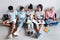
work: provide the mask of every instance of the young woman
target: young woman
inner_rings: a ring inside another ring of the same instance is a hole
[[[51,19],[52,21],[56,21],[55,9],[52,7],[49,9],[45,10],[45,21],[46,25],[49,25],[51,23],[47,20]]]
[[[34,16],[34,20],[32,21],[36,24],[36,28],[37,36],[36,34],[37,37],[41,35],[40,31],[42,26],[45,24],[43,18],[44,20],[44,14],[42,10],[43,10],[43,8],[42,4],[40,4],[37,6],[37,10]]]
[[[27,31],[29,35],[30,33],[33,34],[33,28],[34,30],[33,25],[33,23],[32,22],[34,13],[33,9],[33,5],[31,3],[28,7],[27,14],[27,25],[28,23]]]

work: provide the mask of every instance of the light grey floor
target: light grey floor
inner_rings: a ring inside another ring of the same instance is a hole
[[[5,39],[6,35],[7,36],[9,28],[4,26],[1,26],[0,24],[0,40],[60,40],[60,23],[56,26],[48,27],[50,28],[50,32],[49,33],[45,33],[44,30],[44,26],[41,31],[42,35],[37,39],[26,36],[25,35],[23,27],[19,33],[19,36],[18,37],[14,37],[10,39]]]

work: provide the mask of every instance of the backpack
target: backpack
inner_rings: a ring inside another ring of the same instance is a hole
[[[8,14],[4,14],[2,18],[3,21],[10,19],[8,18]]]

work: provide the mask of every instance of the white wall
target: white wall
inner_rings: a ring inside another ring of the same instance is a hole
[[[6,12],[7,8],[9,5],[13,5],[14,7],[15,8],[19,6],[20,5],[26,6],[27,5],[31,3],[35,6],[35,5],[39,4],[43,4],[44,8],[54,6],[57,11],[59,12],[60,10],[60,0],[0,0],[0,14]]]

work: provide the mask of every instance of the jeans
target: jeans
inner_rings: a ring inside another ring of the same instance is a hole
[[[45,20],[45,24],[46,26],[50,24],[52,24],[48,21],[49,19],[52,20],[54,19],[50,18],[47,20]]]
[[[57,25],[58,23],[57,19],[54,23],[53,21],[52,23],[48,21],[49,19],[52,20],[54,19],[50,18],[47,20],[45,20],[45,24],[46,26],[52,24],[53,25]]]
[[[28,25],[28,29],[33,29],[33,23],[29,23]]]
[[[22,27],[24,23],[24,19],[21,19],[17,21],[16,24],[19,28],[23,28]]]

